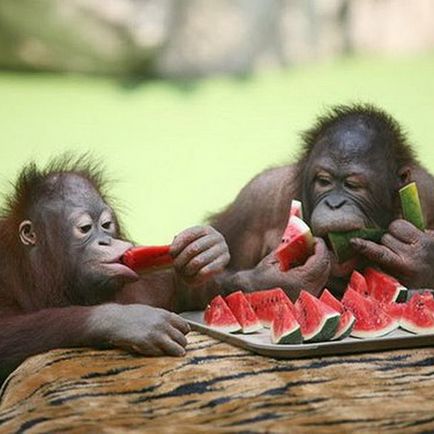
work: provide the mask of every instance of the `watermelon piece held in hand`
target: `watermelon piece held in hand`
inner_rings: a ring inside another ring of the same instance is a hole
[[[399,281],[385,273],[370,267],[367,267],[363,273],[369,290],[369,294],[377,300],[384,303],[398,302],[405,301],[407,297],[407,288],[401,285]]]
[[[401,202],[402,209],[404,218],[418,228],[423,231],[426,227],[425,221],[422,210],[417,187],[416,183],[413,182],[401,188],[399,191]]]
[[[227,296],[225,300],[230,309],[241,326],[242,333],[252,333],[262,329],[262,325],[242,291],[237,291]]]
[[[400,326],[404,329],[413,333],[420,334],[427,334],[434,333],[434,299],[433,294],[426,290],[423,294],[416,294],[404,305],[402,315],[400,322]]]
[[[135,271],[144,271],[148,269],[151,271],[158,269],[172,266],[173,262],[173,259],[169,252],[170,250],[170,245],[165,245],[161,246],[144,246],[134,247],[130,249],[123,255],[122,260],[123,264]]]
[[[271,339],[274,344],[299,344],[303,340],[300,326],[296,319],[292,310],[288,305],[283,303],[275,306],[274,313],[274,318],[271,325]]]
[[[341,303],[352,312],[356,319],[351,335],[352,336],[362,338],[372,338],[382,336],[394,330],[398,327],[398,321],[384,311],[384,310],[381,306],[380,302],[371,297],[364,297],[360,294],[351,288],[348,288],[345,293]]]
[[[303,213],[302,206],[302,202],[298,200],[294,199],[291,202],[290,213],[290,217],[293,216],[295,216],[301,219],[303,219]]]
[[[279,262],[280,270],[285,271],[289,270],[292,266],[303,264],[313,251],[314,241],[310,228],[303,220],[295,216],[291,216],[289,220],[288,225],[283,235],[282,242],[275,251],[275,255]]]
[[[322,293],[319,300],[330,307],[336,311],[340,313],[340,317],[336,332],[332,338],[332,340],[344,339],[345,337],[349,336],[351,332],[355,322],[355,317],[350,311],[346,309],[342,303],[338,300],[325,288]]]
[[[219,295],[211,301],[205,310],[204,315],[204,320],[205,324],[218,330],[227,333],[232,333],[240,331],[241,327],[239,323],[228,306],[224,299]]]
[[[340,317],[339,313],[306,291],[302,290],[295,304],[296,318],[300,325],[304,341],[314,342],[330,340],[336,333]]]
[[[257,291],[245,294],[246,297],[263,326],[269,328],[275,315],[276,308],[281,304],[286,304],[290,310],[294,309],[293,305],[286,293],[280,288],[273,288],[273,289]]]
[[[366,228],[345,232],[330,232],[328,236],[332,249],[339,263],[341,263],[353,258],[356,254],[349,241],[353,238],[360,238],[373,241],[375,242],[379,242],[386,231],[381,229],[371,228]]]

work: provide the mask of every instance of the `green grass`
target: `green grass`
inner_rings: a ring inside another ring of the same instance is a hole
[[[255,174],[267,167],[292,160],[298,148],[298,132],[309,126],[315,117],[331,104],[364,101],[376,103],[388,110],[404,124],[423,162],[434,170],[434,55],[410,59],[392,60],[370,59],[347,59],[326,64],[301,67],[286,71],[267,72],[247,79],[217,78],[193,83],[145,82],[133,87],[123,86],[111,79],[65,75],[0,73],[0,181],[2,191],[7,190],[7,181],[14,178],[19,168],[32,157],[43,164],[51,157],[66,150],[91,151],[104,160],[110,174],[120,181],[114,188],[113,194],[119,198],[124,207],[123,219],[129,232],[137,242],[160,243],[170,242],[174,234],[186,227],[202,222],[208,213],[219,210],[233,199],[241,187]]]

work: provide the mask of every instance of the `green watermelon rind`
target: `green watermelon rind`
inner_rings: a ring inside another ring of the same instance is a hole
[[[402,303],[406,301],[408,296],[408,288],[404,286],[401,285],[397,287],[398,293],[397,298],[396,296],[395,302],[400,303]]]
[[[401,188],[399,192],[404,219],[405,219],[421,230],[425,230],[426,226],[422,210],[417,187],[416,183],[412,182]]]
[[[272,329],[271,334],[271,339],[273,344],[280,344],[278,345],[287,344],[301,344],[303,341],[303,337],[301,331],[300,325],[295,325],[293,329],[287,331],[280,336],[275,336],[275,335]]]
[[[340,263],[350,259],[354,257],[355,253],[350,243],[350,238],[360,238],[376,242],[379,242],[386,231],[382,229],[370,228],[362,229],[344,232],[330,232],[328,236],[332,249],[336,257]]]
[[[351,336],[350,335],[352,331],[356,320],[353,314],[351,312],[352,317],[351,321],[347,324],[347,327],[339,332],[340,331],[336,331],[335,335],[333,336],[331,340],[342,340],[349,336]]]
[[[317,342],[331,340],[335,333],[339,322],[340,314],[338,313],[332,313],[323,315],[323,319],[316,329],[308,335],[303,335],[304,342]]]

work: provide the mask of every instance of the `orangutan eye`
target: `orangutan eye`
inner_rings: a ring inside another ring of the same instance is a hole
[[[103,225],[101,225],[103,229],[107,230],[111,230],[112,229],[112,225],[113,225],[112,221],[108,221],[103,223],[101,224]]]
[[[358,182],[350,180],[346,180],[344,184],[345,187],[351,190],[358,190],[362,188],[362,185]]]
[[[315,182],[320,186],[323,187],[327,187],[331,185],[331,181],[330,178],[323,176],[318,176],[315,178]]]
[[[86,234],[90,232],[92,228],[92,225],[91,224],[87,224],[85,225],[79,226],[79,229],[82,234]]]

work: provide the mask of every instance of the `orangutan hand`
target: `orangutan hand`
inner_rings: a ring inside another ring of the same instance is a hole
[[[175,269],[181,278],[188,284],[194,286],[202,284],[215,274],[223,271],[230,259],[228,247],[225,240],[221,234],[211,226],[196,226],[185,230],[176,236],[173,241],[170,250],[171,255],[174,259],[174,265]]]
[[[381,245],[371,241],[355,238],[351,240],[351,244],[354,249],[369,260],[379,265],[384,271],[388,272],[398,279],[403,284],[412,288],[434,288],[434,231],[427,230],[423,232],[407,221],[403,220],[395,220],[390,225],[386,234],[381,238]]]
[[[313,254],[307,260],[303,265],[296,267],[284,272],[280,271],[278,262],[273,251],[262,260],[251,273],[249,287],[253,289],[280,287],[285,290],[292,299],[296,298],[302,288],[316,295],[323,289],[329,277],[331,264],[328,250],[323,240],[319,238],[315,238],[315,245]]]

